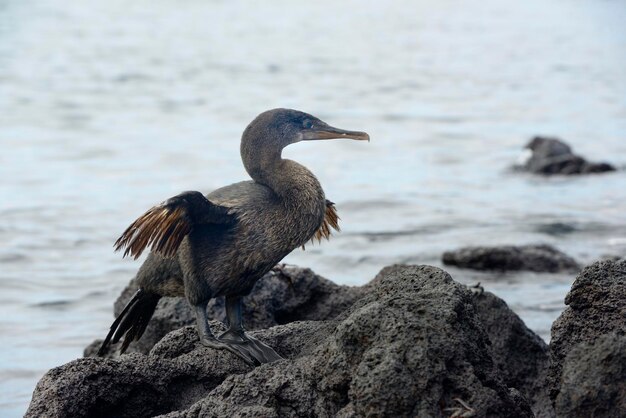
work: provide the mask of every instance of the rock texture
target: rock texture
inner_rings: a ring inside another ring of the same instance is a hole
[[[311,269],[288,265],[280,265],[257,282],[251,294],[244,298],[244,320],[247,329],[261,329],[300,320],[324,320],[333,318],[352,304],[364,290],[360,287],[340,286],[316,274]],[[195,315],[186,300],[179,298],[162,298],[144,334],[140,340],[131,344],[128,352],[138,352],[147,354],[158,341],[169,332],[187,325],[195,324]],[[114,304],[114,313],[116,317],[137,290],[137,284],[133,278]],[[223,298],[211,300],[208,309],[209,318],[221,320],[225,317]],[[96,340],[85,349],[84,356],[95,356],[103,340]],[[107,357],[116,357],[118,350],[118,346],[111,346]]]
[[[555,400],[555,409],[560,417],[623,417],[626,413],[626,335],[614,333],[601,335],[594,343],[582,343],[575,346],[568,354],[563,364],[560,387],[558,394]]]
[[[199,343],[195,329],[190,325],[169,334],[157,344],[148,356],[136,353],[124,355],[117,359],[95,358],[83,358],[51,370],[39,382],[26,416],[31,417],[150,417],[185,408],[205,396],[231,375],[249,372],[252,368],[228,352],[205,348]],[[286,326],[252,334],[277,347],[283,356],[302,350],[301,341],[308,338],[313,340],[315,335],[310,336],[309,326],[296,327]],[[213,321],[211,325],[214,329],[224,328],[221,323]],[[323,329],[324,324],[320,322],[314,330]],[[298,342],[292,342],[297,337]]]
[[[554,412],[549,398],[545,381],[549,362],[549,353],[547,344],[538,336],[525,326],[523,321],[512,311],[508,307],[504,301],[493,294],[488,292],[475,293],[474,302],[479,319],[491,342],[494,361],[506,385],[518,389],[531,404],[533,412],[536,417],[554,417]]]
[[[625,351],[624,340],[626,333],[626,260],[616,261],[607,260],[595,263],[585,268],[578,276],[565,300],[568,306],[552,326],[550,350],[551,362],[548,379],[551,398],[556,401],[555,408],[558,416],[619,416],[616,407],[626,400],[624,364]],[[604,387],[590,388],[595,384],[605,383]],[[620,377],[616,381],[611,376]]]
[[[573,153],[569,145],[556,138],[542,137],[538,136],[533,138],[524,148],[530,152],[529,158],[517,167],[518,169],[542,175],[556,175],[554,174],[567,175],[597,173],[615,171],[615,167],[605,162],[596,163],[587,161],[584,158]]]
[[[521,246],[467,247],[452,251],[445,252],[442,258],[443,264],[466,268],[480,270],[513,271],[524,270],[539,272],[577,271],[581,268],[575,260],[558,250],[548,245],[525,245]]]
[[[149,355],[131,354],[116,359],[90,358],[80,359],[50,371],[38,384],[26,416],[74,417],[87,416],[152,416],[165,413],[169,417],[198,416],[322,417],[387,416],[448,417],[454,414],[479,417],[531,417],[532,412],[524,396],[516,389],[508,387],[506,380],[523,382],[532,371],[517,373],[509,369],[506,361],[494,360],[513,348],[506,345],[493,345],[481,321],[472,292],[438,268],[427,266],[397,266],[382,273],[369,285],[364,287],[354,303],[332,320],[295,322],[255,332],[255,336],[276,348],[285,360],[252,368],[228,352],[210,349],[200,345],[193,327],[185,327],[170,333],[152,348]],[[508,330],[511,340],[539,359],[542,347],[514,323]],[[491,312],[508,311],[493,298]]]

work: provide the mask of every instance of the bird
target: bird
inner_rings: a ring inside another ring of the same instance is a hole
[[[251,365],[273,362],[283,358],[273,349],[245,332],[242,315],[242,297],[250,293],[255,283],[287,255],[311,240],[329,239],[332,229],[339,231],[338,216],[334,203],[327,199],[320,183],[314,174],[298,162],[282,157],[282,151],[286,146],[303,141],[338,139],[371,140],[367,133],[336,128],[307,113],[291,109],[279,108],[262,112],[246,127],[241,137],[240,152],[242,163],[251,179],[226,186],[205,195],[197,191],[182,192],[149,209],[125,230],[114,245],[116,250],[123,250],[123,257],[130,256],[136,259],[150,246],[150,252],[137,273],[138,290],[114,321],[98,352],[102,356],[123,337],[120,353],[124,353],[131,342],[139,339],[144,332],[161,297],[185,297],[195,313],[197,333],[201,344],[215,349],[228,350]],[[228,329],[217,337],[209,327],[206,309],[210,299],[224,297]]]

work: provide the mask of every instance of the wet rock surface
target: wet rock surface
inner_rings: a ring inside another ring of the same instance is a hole
[[[452,251],[445,252],[442,258],[443,264],[476,270],[495,271],[516,271],[523,270],[539,272],[558,272],[565,271],[574,272],[580,269],[579,264],[572,258],[551,246],[547,245],[524,245],[522,246],[466,247]]]
[[[570,146],[557,138],[536,136],[524,147],[529,153],[529,157],[515,168],[519,170],[526,171],[536,174],[547,175],[569,175],[599,173],[613,171],[617,169],[613,166],[605,162],[590,162],[578,155],[574,154]]]
[[[255,336],[275,348],[286,360],[251,368],[229,352],[211,349],[200,345],[194,327],[186,326],[169,333],[152,348],[148,355],[134,353],[114,359],[100,358],[79,359],[48,372],[37,386],[27,416],[75,417],[86,416],[153,416],[165,413],[169,417],[196,416],[400,416],[448,417],[455,413],[481,417],[531,417],[532,413],[528,399],[533,399],[532,376],[540,373],[533,366],[517,371],[517,360],[505,361],[517,345],[531,363],[540,367],[545,348],[514,316],[508,316],[498,329],[498,312],[510,312],[504,303],[492,295],[475,296],[441,269],[428,266],[396,266],[384,270],[368,285],[361,288],[349,307],[328,307],[328,312],[343,310],[332,319],[293,322],[254,332]],[[505,333],[505,343],[493,343],[492,338]],[[221,327],[220,323],[212,322],[212,328]]]
[[[626,333],[626,260],[615,261],[607,260],[594,263],[580,272],[565,300],[568,306],[552,326],[550,350],[551,361],[548,378],[551,399],[555,402],[556,411],[559,416],[617,416],[617,406],[623,404],[626,398],[624,364],[625,351],[624,340]],[[593,384],[603,384],[603,387],[593,388]],[[613,380],[610,376],[617,376],[621,379]]]

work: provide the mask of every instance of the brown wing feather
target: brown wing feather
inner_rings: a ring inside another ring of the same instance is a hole
[[[332,234],[331,228],[339,232],[340,228],[338,222],[340,218],[339,217],[336,209],[333,202],[326,200],[326,209],[324,218],[322,224],[314,234],[311,240],[313,243],[316,239],[320,243],[323,238],[328,240]]]
[[[116,251],[125,248],[123,256],[131,256],[137,259],[147,247],[151,247],[153,251],[167,257],[171,257],[175,255],[184,237],[190,233],[195,225],[211,223],[224,224],[235,222],[235,217],[229,213],[230,208],[212,203],[198,191],[185,191],[150,209],[130,225],[118,239],[115,244]]]
[[[129,255],[137,259],[147,247],[152,246],[153,251],[161,254],[166,257],[170,257],[174,255],[185,236],[190,232],[192,227],[191,222],[184,207],[177,207],[171,208],[164,204],[161,204],[150,209],[130,225],[118,239],[114,244],[116,252],[126,247],[123,256],[125,257]]]

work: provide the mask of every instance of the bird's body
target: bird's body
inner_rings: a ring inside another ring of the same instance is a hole
[[[258,280],[289,253],[309,241],[325,219],[326,201],[323,190],[311,173],[311,186],[303,193],[294,188],[288,200],[279,198],[269,187],[250,181],[239,182],[216,190],[205,197],[210,201],[226,208],[239,220],[233,224],[206,224],[198,226],[183,240],[174,258],[168,258],[152,252],[138,273],[138,285],[143,289],[165,296],[187,296],[192,304],[203,300],[228,295],[246,295]],[[166,274],[154,274],[155,268]],[[186,283],[183,272],[189,275]]]
[[[262,363],[280,358],[272,349],[245,334],[241,322],[241,297],[249,293],[256,282],[285,256],[314,237],[328,237],[331,226],[338,229],[336,213],[332,203],[328,201],[318,180],[309,170],[297,162],[282,158],[281,151],[286,145],[303,140],[340,138],[369,139],[366,133],[345,131],[331,127],[311,115],[288,109],[278,109],[260,114],[244,131],[241,144],[242,163],[253,180],[236,183],[216,190],[204,197],[198,192],[182,193],[149,210],[127,229],[117,242],[118,249],[126,247],[126,253],[138,257],[146,247],[151,246],[152,251],[138,272],[137,279],[140,290],[114,322],[101,350],[124,336],[123,350],[143,333],[160,297],[165,296],[184,296],[196,310],[200,341],[210,347],[228,349],[250,363]],[[218,338],[213,336],[206,321],[206,306],[209,300],[224,295],[230,329]]]

